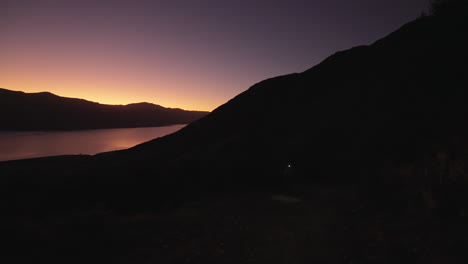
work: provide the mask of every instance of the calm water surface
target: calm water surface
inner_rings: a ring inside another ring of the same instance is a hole
[[[8,132],[0,131],[0,161],[38,157],[71,154],[94,154],[109,151],[129,148],[149,140],[175,132],[186,125],[171,125],[173,126],[142,128],[106,129],[93,130],[71,131],[21,132],[23,131]]]

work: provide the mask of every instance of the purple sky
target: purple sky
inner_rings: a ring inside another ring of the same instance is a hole
[[[428,0],[290,0],[286,1],[264,0],[237,1],[207,0],[164,1],[154,0],[0,0],[0,87],[28,92],[49,91],[62,96],[82,98],[103,103],[118,104],[146,101],[169,107],[202,110],[212,110],[257,82],[274,76],[303,71],[315,65],[336,51],[371,43],[395,30],[403,24],[419,16],[428,7]]]

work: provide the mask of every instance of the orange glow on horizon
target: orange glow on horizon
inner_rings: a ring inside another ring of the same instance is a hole
[[[186,110],[207,111],[211,111],[218,107],[217,102],[224,99],[212,95],[211,98],[203,98],[203,104],[196,102],[196,96],[191,96],[188,94],[172,94],[170,91],[174,89],[149,90],[147,94],[143,94],[140,90],[124,88],[118,89],[114,86],[110,89],[103,89],[97,85],[67,85],[63,87],[59,87],[51,84],[31,84],[26,81],[21,82],[17,85],[12,82],[6,82],[3,78],[0,82],[0,88],[28,93],[50,92],[58,96],[72,98],[77,98],[102,104],[113,105],[124,105],[145,102],[160,105],[169,108],[180,108]]]
[[[27,44],[33,41],[25,40],[18,44],[8,43],[4,44],[7,48],[0,49],[0,56],[2,60],[0,67],[0,88],[28,93],[45,92],[50,92],[58,96],[83,99],[103,104],[122,105],[134,103],[147,102],[171,108],[180,108],[186,110],[211,111],[242,91],[237,89],[246,89],[252,81],[241,80],[241,86],[233,82],[227,83],[216,73],[207,74],[212,69],[200,66],[200,71],[196,71],[184,69],[183,63],[166,57],[147,58],[129,51],[121,52],[118,45],[109,47],[104,50],[101,46],[87,48],[80,45],[76,47],[68,43],[43,46]]]

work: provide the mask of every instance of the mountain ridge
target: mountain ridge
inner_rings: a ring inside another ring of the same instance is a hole
[[[145,102],[122,105],[114,105],[102,104],[82,99],[76,98],[62,97],[49,92],[27,93],[19,91],[11,91],[0,87],[0,111],[4,113],[0,119],[0,130],[74,130],[108,128],[146,127],[153,126],[161,126],[175,124],[185,124],[197,119],[207,114],[209,112],[199,111],[189,111],[178,108],[166,108],[159,105]]]
[[[67,97],[58,95],[51,92],[45,91],[28,93],[23,91],[10,90],[5,88],[0,87],[0,93],[4,92],[5,93],[11,93],[9,92],[17,93],[25,95],[41,95],[57,97],[65,99],[72,99],[77,100],[84,101],[101,105],[108,106],[121,106],[142,105],[150,105],[159,107],[167,109],[172,109],[188,111],[200,112],[204,112],[208,113],[210,111],[192,110],[183,109],[179,107],[165,107],[161,105],[153,103],[147,102],[142,102],[123,104],[106,104],[93,101],[81,98],[71,97]]]
[[[154,161],[164,167],[170,164],[170,173],[178,175],[193,170],[192,177],[203,177],[197,180],[219,187],[236,182],[246,185],[264,184],[278,181],[284,164],[292,161],[296,163],[298,174],[305,176],[314,170],[315,178],[324,178],[345,173],[362,174],[362,170],[375,170],[384,159],[416,159],[422,155],[429,155],[452,139],[460,136],[468,129],[462,122],[468,113],[463,101],[468,95],[462,87],[467,83],[466,71],[467,21],[429,16],[417,19],[404,25],[394,32],[370,45],[357,47],[335,53],[307,71],[272,78],[259,82],[215,110],[209,115],[191,124],[174,134],[147,142],[130,149],[101,155],[118,159],[135,160],[135,168]],[[362,175],[354,177],[338,177],[340,181],[360,181]],[[153,167],[153,176],[168,173]],[[223,179],[217,179],[218,171],[223,171]]]

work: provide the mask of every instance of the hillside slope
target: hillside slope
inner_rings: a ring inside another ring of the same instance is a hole
[[[305,177],[323,178],[356,181],[368,171],[375,170],[386,158],[411,159],[429,152],[452,140],[462,140],[468,128],[467,122],[468,74],[468,21],[458,16],[432,16],[421,18],[405,25],[395,32],[371,45],[357,47],[334,54],[318,65],[302,73],[282,76],[260,82],[203,118],[191,124],[175,134],[145,143],[125,151],[101,155],[108,158],[123,159],[131,169],[150,171],[152,175],[171,174],[181,176],[190,186],[195,183],[231,186],[235,181],[244,185],[270,183],[280,176],[286,163],[294,163],[298,173]]]

